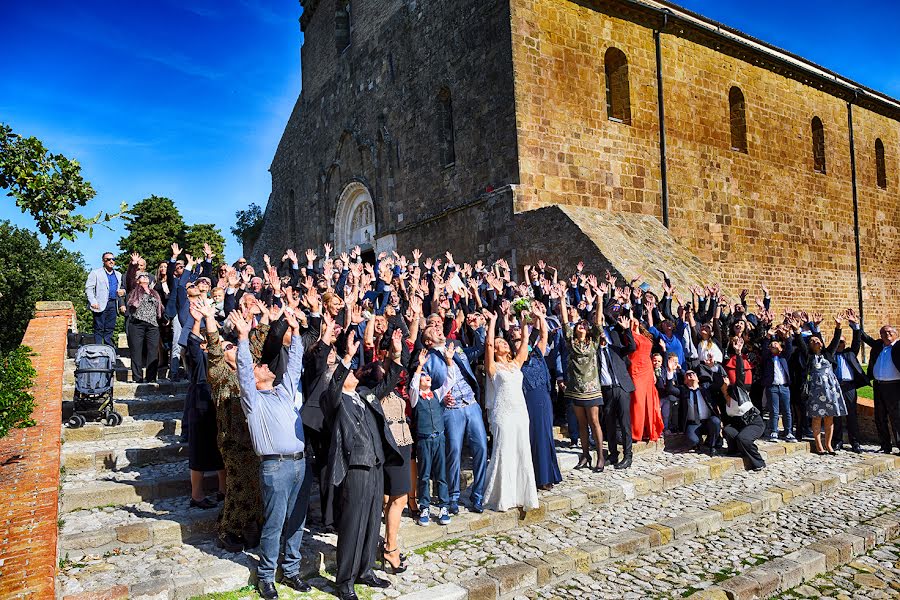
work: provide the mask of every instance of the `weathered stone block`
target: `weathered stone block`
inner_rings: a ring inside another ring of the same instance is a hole
[[[714,531],[721,529],[723,525],[723,517],[720,512],[713,510],[704,510],[688,513],[686,516],[690,518],[695,522],[697,529],[697,534],[701,536],[706,535]]]
[[[648,535],[634,531],[628,531],[609,537],[603,538],[600,542],[610,548],[610,557],[614,557],[637,553],[646,550],[650,548],[650,540]]]
[[[751,512],[752,508],[749,503],[737,500],[733,500],[710,506],[710,509],[719,512],[724,520],[729,521]]]
[[[721,588],[727,592],[727,597],[731,600],[753,600],[758,597],[759,583],[755,578],[743,575],[739,575],[716,584]]]
[[[756,568],[760,570],[770,572],[778,577],[778,590],[783,591],[793,588],[801,584],[803,580],[803,569],[801,565],[791,560],[782,557],[762,564]]]
[[[571,547],[563,550],[564,553],[571,557],[575,562],[575,568],[579,571],[584,572],[588,572],[592,563],[590,554],[582,549],[575,547]]]
[[[565,490],[560,493],[570,499],[572,509],[578,509],[587,505],[588,503],[588,495],[578,490]]]
[[[147,523],[135,523],[137,524],[123,525],[115,528],[116,538],[123,543],[134,544],[148,541],[150,538],[150,532]]]
[[[757,567],[744,573],[744,576],[754,579],[757,584],[759,598],[767,598],[773,595],[779,590],[780,578],[777,571],[767,570]]]
[[[531,565],[523,562],[517,562],[506,565],[498,566],[487,569],[487,574],[499,582],[499,589],[501,595],[507,594],[536,585],[537,583],[537,569]]]
[[[817,552],[825,556],[826,571],[830,571],[833,570],[842,564],[840,550],[837,548],[824,542],[816,542],[807,546],[807,549]]]
[[[671,467],[669,468],[663,469],[657,472],[657,475],[663,478],[663,489],[667,490],[679,487],[685,484],[685,470],[679,467]]]
[[[537,585],[540,586],[546,585],[552,578],[552,571],[551,566],[547,561],[540,557],[534,557],[532,558],[525,559],[525,562],[535,568],[537,572]]]
[[[532,510],[526,511],[520,508],[518,515],[518,519],[521,524],[526,525],[542,521],[546,518],[548,510],[548,506],[546,502],[541,501],[539,507]]]
[[[564,551],[556,551],[542,556],[543,560],[550,566],[550,571],[553,577],[561,577],[562,575],[570,573],[576,570],[575,559]]]
[[[785,555],[784,558],[790,560],[800,565],[802,573],[802,577],[803,581],[808,581],[825,572],[827,568],[826,555],[817,551],[807,548]]]
[[[729,600],[729,597],[724,589],[716,586],[695,592],[688,597],[688,600]]]
[[[683,515],[682,516],[676,517],[663,521],[661,525],[672,530],[675,539],[681,539],[695,535],[697,532],[697,523],[690,517]]]
[[[439,585],[405,595],[399,596],[396,600],[466,600],[468,593],[468,589],[456,584],[449,583]]]
[[[594,543],[587,543],[579,546],[580,549],[589,555],[591,564],[595,564],[603,561],[609,558],[609,554],[610,550],[608,546]]]
[[[496,600],[499,596],[499,582],[495,579],[485,576],[479,576],[472,578],[468,578],[460,582],[461,587],[465,588],[467,592],[467,600]],[[539,579],[537,585],[542,585]]]
[[[546,506],[546,510],[552,512],[569,510],[572,508],[571,503],[571,499],[563,495],[547,495],[542,498],[541,504]]]
[[[847,529],[846,533],[862,538],[864,541],[866,551],[873,549],[878,543],[884,543],[883,532],[878,529],[864,525],[861,525]]]
[[[865,553],[865,538],[845,532],[830,537],[822,541],[823,544],[830,545],[838,550],[840,554],[840,561],[842,564],[850,561],[855,556],[859,556]]]

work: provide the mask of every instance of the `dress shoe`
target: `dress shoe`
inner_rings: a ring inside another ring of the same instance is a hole
[[[382,589],[390,587],[390,581],[378,577],[373,574],[364,577],[358,578],[356,581],[357,584],[365,585],[369,587]]]
[[[859,444],[855,444],[851,446],[851,452],[859,454],[863,452]]]
[[[216,503],[208,498],[204,498],[198,501],[191,498],[189,505],[192,507],[203,509],[208,509],[216,507]]]
[[[291,576],[283,576],[279,582],[284,585],[302,593],[309,592],[311,588],[310,584],[300,578],[299,574]]]
[[[245,545],[243,540],[238,536],[231,533],[225,533],[225,534],[218,536],[216,542],[218,547],[230,552],[234,553],[243,551]]]
[[[615,464],[613,469],[619,470],[629,469],[632,465],[632,457],[625,457],[622,461]]]
[[[457,502],[450,502],[449,505],[449,513],[452,515],[458,515],[459,513],[459,507]]]
[[[260,596],[265,599],[276,599],[279,597],[277,591],[273,582],[260,581],[257,585],[257,588]]]
[[[340,600],[359,600],[355,592],[351,590],[352,591],[339,591],[338,596]]]
[[[484,512],[483,503],[479,500],[473,501],[470,511],[480,514]]]

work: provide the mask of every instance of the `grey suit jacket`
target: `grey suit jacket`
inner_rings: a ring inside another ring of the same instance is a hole
[[[101,312],[106,308],[109,295],[109,284],[105,270],[101,267],[91,271],[86,281],[85,290],[88,304],[94,312]],[[119,272],[114,271],[118,284],[117,289],[123,288],[123,278]],[[99,309],[95,309],[90,306],[94,304],[98,305]]]

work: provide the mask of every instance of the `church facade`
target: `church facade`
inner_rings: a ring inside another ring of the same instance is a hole
[[[552,264],[584,261],[594,270],[606,267],[630,278],[640,274],[653,285],[664,267],[684,292],[687,284],[720,281],[733,292],[767,283],[780,310],[789,306],[830,311],[839,306],[862,309],[869,327],[900,314],[900,106],[900,102],[791,54],[667,2],[649,0],[303,0],[302,90],[271,164],[272,190],[253,256],[333,242],[338,253],[357,244],[372,251],[421,249],[426,255],[449,251],[468,260],[503,257],[520,268],[542,257]]]

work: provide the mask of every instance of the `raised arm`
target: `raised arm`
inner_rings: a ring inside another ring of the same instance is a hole
[[[291,330],[291,342],[285,374],[280,385],[284,387],[292,398],[295,396],[299,387],[303,369],[303,344],[300,330],[300,326],[292,309],[287,309],[284,314],[284,318]]]
[[[496,312],[488,312],[487,336],[485,350],[485,370],[488,376],[492,378],[495,374],[496,370],[494,359],[494,351],[495,333],[497,318]]]
[[[246,410],[250,411],[254,409],[257,396],[254,372],[254,364],[250,353],[249,342],[250,325],[238,311],[233,311],[229,316],[233,328],[238,333],[237,364],[237,372],[242,402]]]
[[[522,338],[513,361],[517,367],[521,368],[527,360],[529,354],[528,345],[528,341],[530,337],[531,328],[529,325],[522,323]]]

